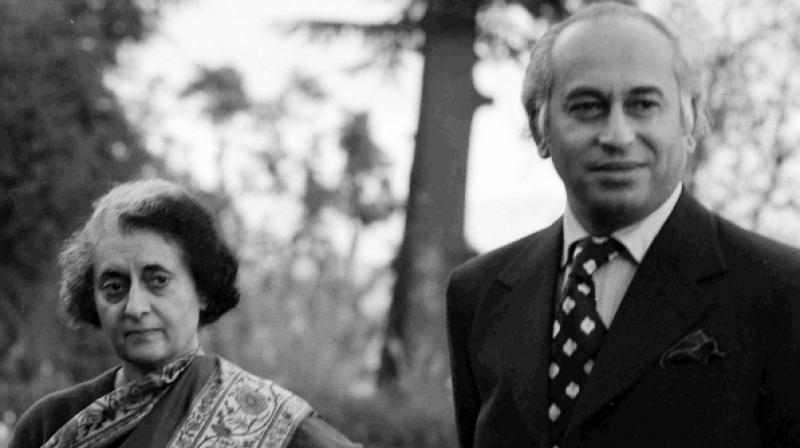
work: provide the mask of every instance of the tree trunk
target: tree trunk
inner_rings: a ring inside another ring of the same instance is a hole
[[[475,90],[471,72],[477,59],[475,52],[477,1],[442,0],[431,2],[423,24],[425,34],[423,79],[419,121],[410,178],[410,184],[403,241],[394,266],[396,278],[378,376],[379,386],[390,389],[402,375],[412,373],[431,378],[445,378],[447,373],[444,312],[444,295],[447,277],[454,266],[469,255],[464,236],[465,199],[468,152],[473,115],[478,106],[488,101]]]

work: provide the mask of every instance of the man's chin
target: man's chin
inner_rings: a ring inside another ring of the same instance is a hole
[[[624,192],[634,194],[626,194],[604,195],[595,199],[591,212],[592,220],[597,223],[607,223],[613,231],[625,227],[642,219],[648,215],[653,210],[649,210],[645,202],[634,192]]]

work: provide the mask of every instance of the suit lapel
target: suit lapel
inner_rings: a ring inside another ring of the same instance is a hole
[[[549,442],[549,421],[547,417],[547,400],[549,349],[551,335],[553,302],[562,242],[562,224],[560,219],[548,228],[542,231],[520,255],[497,277],[504,293],[497,303],[505,309],[503,324],[498,330],[508,352],[506,379],[510,382],[514,401],[530,434],[536,442],[532,446],[543,446]]]
[[[722,272],[725,268],[723,257],[719,249],[716,228],[711,214],[684,192],[643,259],[625,295],[596,359],[595,368],[585,384],[574,409],[566,436],[568,441],[585,420],[634,384],[643,373],[654,364],[668,347],[686,333],[715,300],[699,289],[699,280]]]

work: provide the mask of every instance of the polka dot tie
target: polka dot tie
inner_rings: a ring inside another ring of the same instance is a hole
[[[583,385],[594,365],[594,358],[598,351],[606,329],[596,309],[595,286],[591,276],[598,268],[618,255],[620,246],[616,240],[609,238],[586,237],[573,244],[570,269],[564,288],[563,298],[556,310],[555,314],[549,371],[550,384],[549,389],[550,404],[548,413],[552,426],[554,446],[561,441],[565,433],[571,412]]]

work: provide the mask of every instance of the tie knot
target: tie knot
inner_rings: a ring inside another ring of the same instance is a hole
[[[593,237],[589,236],[581,239],[573,243],[571,268],[573,273],[589,277],[601,266],[618,255],[621,248],[620,244],[616,239],[609,237]]]

